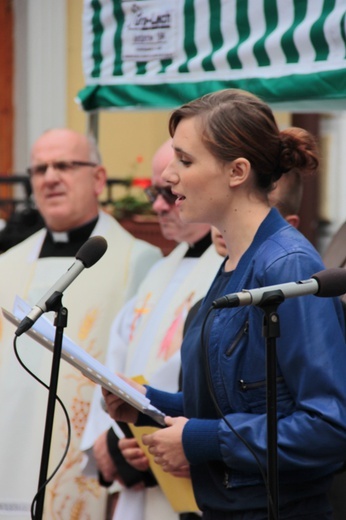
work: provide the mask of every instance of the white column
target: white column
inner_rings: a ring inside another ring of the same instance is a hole
[[[15,90],[14,97],[15,101],[14,148],[14,163],[16,172],[23,172],[28,163],[30,148],[34,140],[45,130],[54,127],[63,127],[66,123],[66,56],[67,52],[66,29],[66,0],[14,0],[15,38],[15,57],[14,62]]]

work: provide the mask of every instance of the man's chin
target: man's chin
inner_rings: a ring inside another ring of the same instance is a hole
[[[176,239],[176,235],[174,234],[162,232],[163,237],[165,240],[174,241],[176,242],[177,241]]]
[[[58,212],[50,213],[52,212],[44,214],[43,213],[43,217],[46,225],[50,230],[58,232],[66,231],[72,227],[70,219],[66,216],[66,212]]]
[[[161,226],[161,231],[162,235],[165,240],[173,241],[177,242],[176,235],[177,237],[177,233],[175,232],[171,232],[173,231],[168,228],[163,227],[165,226]]]

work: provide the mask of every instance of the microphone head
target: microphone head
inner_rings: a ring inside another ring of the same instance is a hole
[[[100,236],[94,236],[90,238],[81,246],[76,255],[76,259],[80,260],[87,269],[92,266],[103,256],[106,251],[108,246],[107,242],[104,237]]]
[[[318,291],[314,294],[317,296],[324,297],[331,297],[340,296],[346,293],[346,269],[342,268],[333,268],[318,272],[311,277],[317,280],[319,287]]]

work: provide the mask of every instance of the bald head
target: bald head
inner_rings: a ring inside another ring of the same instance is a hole
[[[169,163],[173,158],[174,155],[172,145],[172,139],[169,139],[161,145],[155,153],[153,157],[152,164],[152,184],[157,184],[158,182],[162,182],[161,177],[162,173],[166,168]]]
[[[58,143],[62,142],[65,143],[69,142],[73,145],[78,145],[80,150],[84,147],[84,152],[90,161],[100,165],[102,162],[101,156],[96,142],[94,138],[67,128],[53,128],[55,129],[50,129],[44,132],[34,143],[31,150],[31,157],[35,153],[36,149],[42,146],[53,146]]]

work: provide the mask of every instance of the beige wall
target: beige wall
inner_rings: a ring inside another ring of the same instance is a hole
[[[151,177],[151,159],[155,151],[165,139],[169,137],[167,127],[169,111],[118,111],[108,112],[104,111],[99,113],[99,143],[101,152],[110,177],[126,177],[132,173],[134,165],[136,165],[136,177]],[[69,127],[86,133],[88,126],[87,114],[81,110],[74,100],[78,91],[84,87],[84,79],[82,67],[82,20],[83,0],[69,0],[67,4],[68,35],[67,58],[68,71],[67,76],[67,123]],[[143,160],[139,165],[136,161],[138,156],[142,156]]]

